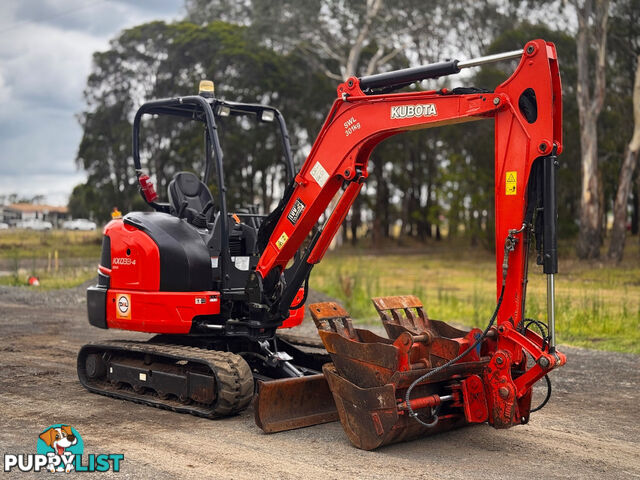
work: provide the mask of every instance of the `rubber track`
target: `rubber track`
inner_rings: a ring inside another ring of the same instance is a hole
[[[195,347],[131,341],[110,341],[84,345],[79,352],[77,361],[78,375],[81,384],[91,392],[115,398],[127,400],[151,406],[208,418],[216,418],[234,415],[248,407],[252,400],[254,391],[254,381],[250,367],[242,357],[233,353],[213,350],[208,350]],[[149,354],[175,361],[185,361],[207,365],[214,374],[216,382],[216,400],[212,405],[196,404],[185,404],[176,399],[161,399],[155,394],[136,393],[131,389],[117,388],[107,381],[93,381],[86,376],[85,367],[86,354],[105,351],[122,352],[134,352],[138,354]]]

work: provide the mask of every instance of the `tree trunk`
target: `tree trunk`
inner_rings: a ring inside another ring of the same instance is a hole
[[[362,197],[358,196],[355,200],[352,206],[351,211],[350,227],[351,235],[351,244],[356,247],[357,244],[358,234],[358,230],[361,224],[361,217]]]
[[[598,170],[597,139],[596,122],[589,121],[582,133],[581,138],[582,166],[582,186],[580,220],[580,230],[577,248],[579,258],[598,258],[602,231],[601,225],[600,188]]]
[[[636,70],[633,93],[634,131],[632,138],[627,148],[626,154],[621,168],[614,208],[614,219],[611,240],[608,253],[609,258],[619,263],[622,259],[626,236],[627,214],[627,209],[629,196],[632,186],[633,175],[637,161],[638,154],[640,150],[640,56],[638,56]]]
[[[346,64],[342,66],[342,75],[345,80],[348,77],[356,74],[362,51],[365,46],[365,42],[369,37],[370,28],[373,21],[378,14],[382,5],[382,0],[367,0],[367,6],[366,15],[362,27],[349,51]]]
[[[433,182],[432,175],[428,175],[427,180],[427,187],[426,204],[424,210],[426,212],[424,215],[425,231],[427,239],[433,238],[433,226],[430,220],[430,217],[433,206],[432,195]]]
[[[389,200],[386,187],[383,164],[381,160],[375,160],[373,163],[372,173],[376,183],[374,204],[373,219],[372,242],[375,248],[379,248],[383,240],[388,237],[388,208]]]
[[[631,235],[637,235],[639,230],[638,226],[639,216],[639,208],[640,208],[638,196],[638,187],[637,183],[638,181],[636,178],[636,182],[633,187],[632,194],[632,203],[631,226]]]
[[[576,247],[578,257],[582,259],[598,258],[602,236],[600,198],[600,185],[598,171],[597,121],[604,102],[605,90],[605,68],[606,38],[609,0],[585,0],[581,3],[575,2],[578,18],[577,52],[578,66],[577,100],[579,111],[582,165],[582,184],[579,239]],[[591,44],[595,49],[595,64],[590,66],[589,58]],[[596,76],[592,92],[590,87],[592,76]]]
[[[636,176],[636,185],[635,183],[636,191],[636,201],[637,199],[640,203],[640,172],[639,170]],[[638,239],[640,242],[640,232],[636,232],[635,234],[638,234]],[[636,214],[640,214],[640,211],[636,210]]]
[[[609,246],[608,255],[609,259],[619,262],[622,260],[626,236],[628,214],[627,209],[630,189],[634,171],[636,164],[638,152],[627,148],[623,164],[621,168],[617,192],[614,207],[614,213],[613,226],[611,234],[611,241]]]

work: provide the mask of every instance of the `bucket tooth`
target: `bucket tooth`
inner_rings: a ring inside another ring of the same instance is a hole
[[[342,306],[334,302],[324,302],[310,305],[310,309],[312,317],[316,326],[319,331],[331,331],[337,333],[346,338],[354,340],[357,338],[350,316]]]
[[[428,331],[430,324],[429,319],[424,310],[422,302],[416,297],[412,295],[406,295],[402,296],[394,296],[373,298],[372,301],[382,321],[389,338],[394,339],[398,337],[402,332],[407,331],[415,335]]]

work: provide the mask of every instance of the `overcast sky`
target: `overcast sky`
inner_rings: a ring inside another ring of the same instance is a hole
[[[47,203],[65,205],[72,188],[86,178],[76,167],[74,162],[82,132],[75,117],[83,108],[82,93],[90,70],[93,51],[107,50],[109,41],[123,29],[156,19],[170,21],[184,15],[183,0],[0,0],[0,195],[15,193],[29,197],[44,193]]]

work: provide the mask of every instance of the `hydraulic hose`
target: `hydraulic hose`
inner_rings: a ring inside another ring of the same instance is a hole
[[[494,323],[503,300],[505,286],[505,282],[503,282],[500,295],[496,307],[490,320],[487,326],[481,335],[476,339],[472,345],[468,347],[465,351],[444,364],[429,371],[414,381],[408,388],[405,396],[405,400],[410,416],[425,427],[430,428],[434,427],[437,422],[437,415],[434,415],[434,421],[429,423],[425,422],[419,418],[417,413],[411,408],[410,395],[416,385],[433,376],[444,369],[455,363],[474,350],[487,335]]]
[[[411,408],[410,395],[415,386],[438,373],[444,369],[457,362],[477,347],[487,335],[495,321],[503,300],[506,285],[506,281],[509,265],[509,253],[514,251],[517,241],[515,235],[523,232],[527,226],[525,222],[520,229],[514,229],[510,230],[505,240],[502,270],[503,277],[501,291],[495,309],[487,326],[481,335],[463,352],[446,363],[431,370],[412,382],[407,391],[405,396],[405,400],[409,414],[412,417],[419,423],[428,428],[434,427],[438,421],[437,413],[432,414],[433,421],[429,423],[425,422],[419,418],[417,413]]]
[[[290,306],[290,310],[295,310],[299,309],[305,305],[308,296],[309,288],[309,279],[311,271],[310,270],[306,277],[304,285],[304,292],[303,297],[299,302],[298,304]]]
[[[547,386],[547,391],[546,395],[544,399],[537,407],[530,409],[530,413],[532,413],[541,410],[548,402],[551,396],[552,390],[552,386],[551,381],[548,375],[548,374],[544,376]]]

